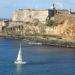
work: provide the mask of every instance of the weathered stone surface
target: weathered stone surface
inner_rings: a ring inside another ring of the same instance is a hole
[[[38,10],[32,9],[28,9],[22,10],[24,9],[19,9],[18,11],[17,9],[13,17],[13,21],[26,21],[24,22],[29,21],[34,21],[32,20],[37,19],[42,22],[45,22],[48,16],[48,10]]]
[[[5,25],[6,27],[6,25],[5,21],[1,20],[0,23],[0,32],[2,32],[2,29]]]

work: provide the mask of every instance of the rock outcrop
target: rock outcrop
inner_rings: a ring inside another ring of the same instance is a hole
[[[55,20],[58,24],[57,28],[59,33],[62,37],[63,38],[67,40],[75,40],[75,15],[71,15],[70,13],[70,15],[68,14],[64,15],[64,14],[60,15],[55,15]]]

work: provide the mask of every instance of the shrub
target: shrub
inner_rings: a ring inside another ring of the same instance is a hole
[[[53,20],[48,20],[47,22],[47,26],[57,26],[57,23]]]

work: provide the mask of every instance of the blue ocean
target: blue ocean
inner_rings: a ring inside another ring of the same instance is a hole
[[[65,48],[59,47],[40,45],[28,44],[24,41],[17,40],[7,39],[0,39],[0,75],[75,75],[75,48]],[[27,62],[27,63],[22,65],[18,65],[14,64],[15,59],[16,60],[18,53],[19,49],[19,45],[21,41],[22,47],[22,52],[23,60]]]

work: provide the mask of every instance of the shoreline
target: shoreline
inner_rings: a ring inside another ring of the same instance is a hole
[[[11,39],[20,40],[26,42],[30,43],[28,44],[32,44],[37,45],[35,44],[40,45],[53,46],[60,47],[73,48],[75,48],[75,42],[71,41],[66,41],[62,39],[53,39],[51,36],[50,39],[46,38],[39,37],[33,36],[34,37],[29,36],[25,36],[24,38],[15,37],[9,36],[0,36],[0,38],[7,39]]]

